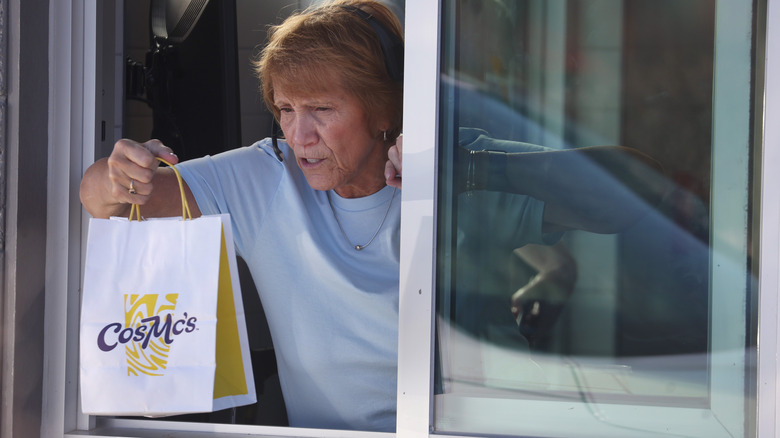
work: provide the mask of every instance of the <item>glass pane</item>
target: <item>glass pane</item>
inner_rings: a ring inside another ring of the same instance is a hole
[[[755,282],[749,274],[753,252],[750,218],[756,208],[751,197],[754,134],[755,96],[753,46],[755,25],[751,3],[708,0],[453,0],[443,1],[437,247],[437,331],[434,430],[444,433],[551,436],[746,436],[755,425],[751,402],[754,387],[755,319],[751,317]]]

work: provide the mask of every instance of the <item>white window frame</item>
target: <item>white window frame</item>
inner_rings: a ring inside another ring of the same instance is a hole
[[[431,120],[426,117],[436,115],[436,107],[423,116],[416,114],[414,120],[409,120],[407,109],[404,124],[404,157],[413,156],[414,160],[405,159],[404,178],[415,178],[405,185],[414,188],[413,194],[405,189],[402,213],[402,263],[399,341],[399,408],[398,431],[418,437],[431,435],[433,420],[432,373],[433,363],[432,355],[434,315],[433,306],[434,275],[431,270],[435,265],[433,241],[435,234],[435,182],[430,180],[430,169],[437,169],[436,154],[430,145],[437,142],[438,119]],[[763,123],[762,176],[760,186],[760,218],[761,254],[759,261],[759,330],[761,342],[758,354],[759,387],[757,396],[758,436],[776,436],[780,408],[777,403],[780,386],[777,363],[780,304],[777,299],[779,262],[778,255],[779,199],[776,188],[780,186],[778,176],[780,131],[775,124]],[[424,38],[427,33],[415,26],[416,13],[407,7],[407,36],[419,38],[424,44],[407,44],[406,61],[418,63],[414,74],[405,76],[405,108],[428,109],[431,101],[438,107],[439,41],[432,50]],[[780,32],[780,14],[777,0],[769,0],[767,8],[767,31],[765,49],[765,78],[778,77],[779,44],[771,44]],[[771,87],[766,79],[764,120],[778,120],[774,107],[780,94]],[[741,67],[734,69],[724,62],[716,66],[721,79],[737,75],[741,83],[752,82]],[[728,1],[719,1],[720,20],[733,19],[729,13],[742,13]],[[440,30],[440,2],[425,2],[433,10],[432,3],[437,3],[436,20],[428,19],[429,31]],[[738,414],[736,418],[729,418],[724,428],[740,433],[739,422],[747,420]],[[728,99],[727,106],[734,97],[723,79],[718,96]],[[744,224],[724,211],[719,211],[719,217],[734,223],[738,229],[744,229]],[[555,421],[565,412],[551,405],[550,421]],[[745,285],[746,278],[738,271],[735,278],[719,278]],[[728,133],[716,133],[722,142],[733,140]],[[544,428],[528,431],[535,435],[544,433]],[[733,35],[718,35],[731,43]],[[691,421],[683,415],[681,425]],[[586,428],[600,425],[583,423]],[[595,433],[610,433],[608,428]],[[712,408],[717,412],[721,406],[716,405]],[[745,132],[738,132],[743,140]],[[420,370],[428,370],[424,376]]]
[[[780,185],[780,126],[776,121],[780,119],[780,77],[780,0],[767,0],[766,38],[763,42],[765,47],[764,98],[764,117],[761,124],[763,128],[763,140],[761,162],[760,200],[761,204],[759,229],[761,240],[759,255],[758,349],[757,430],[757,437],[770,437],[780,435],[780,377],[780,351],[778,347],[780,340],[780,279],[780,195],[777,190]]]
[[[81,414],[78,404],[78,325],[83,248],[87,217],[78,202],[78,188],[81,175],[94,158],[95,121],[95,55],[97,0],[50,1],[50,79],[49,160],[46,274],[45,366],[41,437],[175,436],[202,437],[229,434],[254,434],[258,436],[387,436],[391,434],[230,425],[198,425],[137,420],[118,421],[109,429],[94,432],[95,418]],[[397,437],[431,436],[434,303],[435,195],[440,29],[440,0],[413,0],[406,3],[406,60],[404,112],[404,181],[402,216]],[[780,126],[775,121],[780,119],[780,80],[769,78],[780,78],[780,0],[768,0],[767,19],[763,137],[760,223],[759,330],[757,414],[757,437],[776,436],[780,430],[780,380],[778,376],[778,343],[780,332],[780,279],[780,195]]]

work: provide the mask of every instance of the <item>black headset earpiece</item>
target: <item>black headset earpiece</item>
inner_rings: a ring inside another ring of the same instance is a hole
[[[343,8],[357,15],[363,19],[373,28],[379,39],[387,71],[389,75],[395,82],[403,82],[404,58],[404,48],[403,41],[389,29],[378,20],[368,13],[357,7],[350,5],[342,5]]]
[[[271,135],[273,149],[278,160],[281,162],[284,160],[284,156],[281,150],[278,145],[278,139],[282,131],[280,126],[274,117],[272,120],[272,137]]]

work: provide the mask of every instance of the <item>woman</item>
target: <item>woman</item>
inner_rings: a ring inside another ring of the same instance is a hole
[[[250,147],[179,164],[193,216],[223,212],[231,213],[238,254],[248,263],[260,295],[272,333],[290,426],[390,431],[395,429],[399,228],[401,199],[399,189],[385,185],[384,171],[389,149],[401,131],[402,83],[395,73],[403,67],[385,65],[401,58],[385,60],[380,38],[401,44],[401,24],[388,8],[373,0],[345,0],[296,14],[271,30],[269,43],[256,64],[265,100],[286,135],[278,144],[283,160],[275,152],[276,139],[266,139]],[[178,184],[170,168],[158,168],[157,156],[177,164],[174,152],[155,140],[140,144],[129,140],[118,141],[111,155],[90,167],[82,180],[81,196],[84,206],[94,217],[127,216],[131,203],[140,204],[144,217],[175,216],[180,212]]]
[[[402,88],[402,48],[400,23],[388,8],[374,0],[342,0],[294,15],[270,31],[270,41],[256,64],[265,100],[285,133],[285,140],[266,139],[247,147],[178,164],[193,215],[227,213],[232,217],[237,252],[249,265],[271,329],[290,426],[388,431],[395,430],[400,200],[400,142],[387,154],[401,132]],[[143,144],[120,139],[109,157],[90,166],[81,184],[81,200],[94,217],[127,216],[131,204],[141,204],[144,217],[175,216],[180,213],[179,188],[171,169],[158,167],[156,156],[177,164],[174,152],[154,139]],[[508,223],[517,246],[530,242],[553,242],[556,238],[542,233],[543,214],[551,225],[542,202],[526,196],[512,205]],[[509,225],[522,216],[523,227]]]

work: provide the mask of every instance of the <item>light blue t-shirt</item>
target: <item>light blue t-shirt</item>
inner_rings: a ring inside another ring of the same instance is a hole
[[[237,252],[247,262],[266,314],[277,358],[280,380],[291,426],[380,431],[395,431],[401,193],[388,186],[368,197],[345,199],[335,193],[315,190],[309,186],[298,166],[292,151],[284,142],[278,142],[286,159],[281,163],[272,151],[270,138],[250,146],[182,163],[177,166],[193,194],[203,214],[230,213]],[[537,230],[525,241],[539,241],[543,203],[535,201],[523,204],[525,211],[515,217],[532,217]],[[387,213],[386,220],[370,245],[361,251],[354,250],[354,245],[368,242]]]

